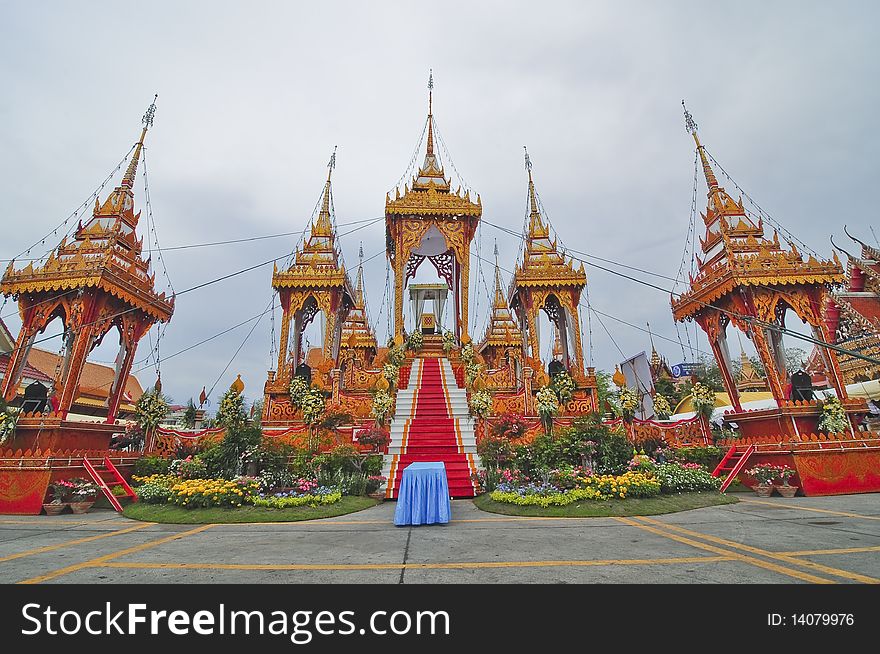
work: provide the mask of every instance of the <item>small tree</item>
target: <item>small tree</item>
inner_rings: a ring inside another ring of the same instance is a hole
[[[197,416],[197,410],[191,397],[190,398],[183,416],[183,421],[184,425],[187,429],[191,429],[195,428]]]

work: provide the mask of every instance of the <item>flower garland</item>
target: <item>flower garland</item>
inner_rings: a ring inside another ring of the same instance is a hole
[[[416,330],[409,334],[407,341],[407,348],[414,351],[418,351],[422,349],[424,341],[422,332],[420,330]]]
[[[387,391],[379,389],[373,394],[373,401],[371,411],[371,415],[375,417],[377,424],[382,424],[393,406],[393,398]]]
[[[484,390],[473,393],[470,400],[470,407],[472,415],[481,418],[485,418],[490,413],[492,405],[492,399],[489,391]]]
[[[444,353],[448,355],[455,346],[456,345],[456,341],[454,333],[450,330],[445,330],[442,336],[442,349]]]
[[[140,397],[135,406],[135,412],[137,417],[137,421],[145,431],[153,430],[165,417],[169,411],[169,406],[165,399],[159,392],[154,390],[145,393]]]
[[[696,412],[703,415],[708,418],[714,409],[715,405],[715,393],[709,388],[699,382],[695,382],[691,390],[693,407]]]
[[[672,409],[670,403],[665,396],[658,393],[653,398],[654,411],[657,417],[662,420],[668,419],[672,412]]]
[[[382,368],[382,373],[385,379],[392,385],[397,385],[399,378],[399,367],[394,365],[390,363],[385,363]]]
[[[476,358],[476,353],[472,344],[468,342],[461,350],[460,357],[465,364],[468,364],[474,362]]]
[[[216,419],[217,423],[229,429],[239,429],[245,422],[244,399],[236,390],[230,389],[222,397],[217,412]]]
[[[575,382],[569,373],[564,370],[554,374],[551,385],[557,396],[561,404],[567,403],[573,396],[576,386]]]
[[[846,431],[850,426],[845,409],[840,401],[837,397],[832,396],[823,401],[822,409],[818,427],[822,432],[834,433]]]

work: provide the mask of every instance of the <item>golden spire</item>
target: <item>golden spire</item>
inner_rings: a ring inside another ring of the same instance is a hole
[[[433,78],[432,69],[429,69],[429,80],[428,84],[429,94],[428,132],[427,141],[427,149],[426,156],[434,156],[433,145],[433,129],[432,106]]]
[[[314,236],[330,236],[332,227],[330,221],[330,205],[331,177],[336,161],[336,152],[337,146],[334,146],[334,150],[328,163],[328,174],[323,194],[322,203],[322,207],[317,220],[313,227],[312,232]]]
[[[719,185],[706,155],[704,146],[700,142],[697,131],[697,125],[692,116],[685,106],[684,100],[682,100],[682,105],[684,112],[686,124],[686,129],[693,137],[697,147],[701,160],[704,174],[710,194],[719,189]]]
[[[532,163],[528,154],[525,144],[524,147],[525,166],[528,173],[529,180],[528,184],[530,211],[529,236],[533,238],[538,237],[544,237],[548,236],[547,230],[543,223],[538,207],[536,196],[535,188],[532,176]]]
[[[495,295],[494,308],[506,308],[507,306],[506,300],[502,288],[500,269],[498,258],[499,254],[496,240],[494,249],[495,261]]]
[[[122,181],[121,186],[128,188],[132,188],[135,178],[137,166],[140,158],[145,138],[148,128],[152,126],[156,108],[156,100],[159,95],[155,94],[153,101],[142,118],[143,128],[139,140],[136,145],[133,155]]]
[[[363,263],[363,252],[362,241],[359,247],[359,263],[356,281],[355,300],[358,307],[364,307],[363,279],[363,271],[362,267]]]

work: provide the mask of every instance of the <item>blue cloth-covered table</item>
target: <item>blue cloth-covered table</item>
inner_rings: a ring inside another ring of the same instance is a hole
[[[451,512],[451,504],[444,462],[414,462],[407,466],[403,471],[394,518],[395,526],[444,523],[449,523]]]

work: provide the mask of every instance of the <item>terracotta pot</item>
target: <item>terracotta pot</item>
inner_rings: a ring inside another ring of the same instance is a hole
[[[88,512],[88,511],[94,503],[94,500],[87,500],[89,501],[71,502],[70,505],[71,509],[74,514],[83,514]]]
[[[773,490],[773,486],[769,484],[758,484],[754,489],[757,496],[762,497],[770,497]]]
[[[49,503],[47,504],[43,504],[43,508],[45,511],[47,516],[53,516],[61,514],[68,505],[64,503]]]
[[[781,496],[788,498],[794,497],[797,494],[798,486],[783,485],[775,487]]]

